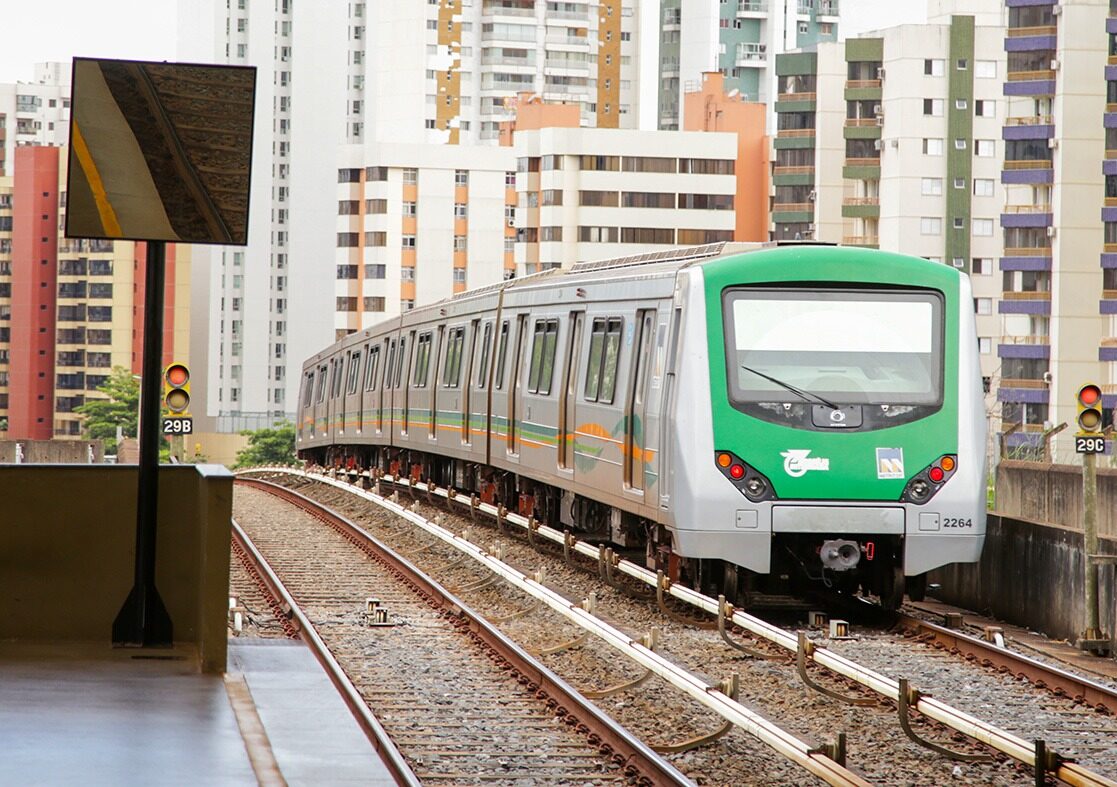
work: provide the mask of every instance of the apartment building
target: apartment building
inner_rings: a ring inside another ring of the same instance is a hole
[[[11,173],[0,178],[0,426],[8,426],[0,435],[10,439],[80,438],[83,418],[73,411],[88,400],[104,396],[97,389],[117,365],[139,374],[142,362],[145,244],[96,240],[71,240],[63,237],[66,148],[22,144],[15,149]],[[189,356],[190,247],[167,246],[163,360],[166,364]]]
[[[547,127],[516,133],[514,141],[517,195],[515,261],[518,276],[556,267],[568,267],[576,262],[657,251],[680,245],[694,245],[734,239],[735,217],[737,134],[729,132],[655,131]]]
[[[702,73],[718,70],[726,77],[726,90],[735,90],[748,101],[765,103],[769,106],[768,128],[773,128],[775,117],[772,105],[776,97],[776,58],[780,53],[809,47],[823,41],[837,41],[840,11],[839,0],[729,0],[660,0],[659,55],[658,128],[667,130],[681,128],[684,93],[700,84]]]
[[[429,0],[425,3],[349,2],[349,18],[346,109],[348,141],[419,141],[456,144],[497,144],[500,122],[511,118],[504,102],[521,92],[534,92],[546,101],[576,104],[581,125],[605,128],[636,128],[638,107],[638,21],[635,0],[451,0]]]
[[[392,143],[370,143],[344,147],[342,167],[337,170],[336,269],[334,324],[337,339],[410,309],[418,303],[429,303],[473,287],[499,282],[514,275],[515,156],[511,148],[474,145],[439,145]]]
[[[971,13],[955,14],[949,3],[934,4],[928,25],[903,25],[836,44],[819,44],[814,51],[781,55],[776,61],[779,85],[771,233],[774,239],[810,238],[922,256],[967,271],[974,289],[982,370],[991,392],[1002,361],[997,354],[1002,329],[995,305],[1002,292],[995,268],[1003,247],[998,222],[1004,200],[999,168],[1005,142],[999,138],[1007,106],[1002,91],[1005,62],[997,4],[968,4]],[[997,403],[991,393],[987,405],[995,416]]]
[[[345,141],[347,7],[341,3],[229,0],[179,0],[179,60],[256,66],[257,80],[248,245],[244,247],[207,246],[196,249],[194,286],[195,402],[204,403],[195,414],[199,429],[229,431],[265,426],[280,418],[293,416],[302,360],[333,340],[333,292],[324,282],[331,278],[338,145]]]
[[[65,145],[68,140],[70,108],[70,86],[71,72],[69,63],[50,62],[35,64],[32,81],[0,84],[0,175],[9,174],[16,145]]]
[[[1007,106],[1003,122],[1004,151],[1001,179],[1007,196],[1000,220],[1005,248],[1000,263],[1004,292],[997,308],[1004,319],[1004,335],[998,347],[1002,367],[997,394],[1009,448],[1040,450],[1047,429],[1064,422],[1073,427],[1056,436],[1054,450],[1058,461],[1072,461],[1077,389],[1085,381],[1105,384],[1108,424],[1117,392],[1112,366],[1101,362],[1110,355],[1117,302],[1109,242],[1117,213],[1105,203],[1112,161],[1107,151],[1117,115],[1111,114],[1113,87],[1098,78],[1117,79],[1106,58],[1114,43],[1097,31],[1117,30],[1104,3],[1097,0],[1005,0],[1007,69],[1003,89]]]
[[[1111,3],[1105,23],[1107,36],[1108,54],[1104,73],[1106,80],[1106,111],[1102,121],[1105,127],[1105,158],[1102,163],[1105,186],[1104,206],[1102,212],[1104,238],[1101,259],[1103,281],[1099,312],[1108,318],[1099,347],[1099,358],[1103,368],[1099,376],[1103,390],[1103,406],[1110,410],[1110,423],[1117,408],[1117,4]]]

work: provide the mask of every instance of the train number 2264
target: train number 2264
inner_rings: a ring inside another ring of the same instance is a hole
[[[946,517],[943,524],[944,528],[973,528],[973,522],[971,518],[962,518]]]

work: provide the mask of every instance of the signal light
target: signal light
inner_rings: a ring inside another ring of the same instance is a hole
[[[937,466],[933,466],[929,471],[928,475],[931,480],[936,483],[940,483],[943,479],[945,474],[944,475],[943,469]]]
[[[1079,388],[1077,395],[1078,410],[1077,421],[1081,433],[1096,434],[1101,432],[1103,419],[1102,412],[1102,394],[1101,389],[1097,384],[1087,383]]]
[[[730,475],[735,479],[741,479],[745,474],[745,469],[743,465],[739,464],[734,464],[730,466],[729,471]]]
[[[175,363],[165,368],[163,375],[163,405],[164,409],[175,415],[183,415],[188,412],[190,401],[190,374],[185,364]]]
[[[732,458],[728,453],[723,453],[718,455],[717,460],[718,465],[723,468],[726,468],[730,466],[732,462]]]

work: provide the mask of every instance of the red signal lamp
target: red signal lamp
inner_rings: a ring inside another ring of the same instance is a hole
[[[735,479],[741,479],[745,474],[745,469],[743,465],[739,464],[732,464],[729,469],[730,476]]]
[[[941,483],[945,476],[943,469],[937,466],[933,466],[928,473],[930,480],[936,483]]]

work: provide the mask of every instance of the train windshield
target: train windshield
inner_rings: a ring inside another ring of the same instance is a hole
[[[863,404],[941,406],[943,389],[942,330],[942,296],[928,291],[890,291],[747,289],[728,290],[724,297],[730,395],[735,402],[804,402],[844,405]]]

